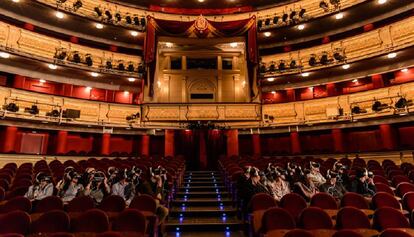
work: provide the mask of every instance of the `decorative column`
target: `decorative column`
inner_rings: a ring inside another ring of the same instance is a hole
[[[255,156],[260,156],[261,154],[261,148],[260,135],[258,134],[252,134],[252,138],[253,154]]]
[[[65,154],[66,152],[67,142],[68,132],[66,131],[58,131],[57,138],[56,150],[56,154]]]
[[[287,92],[287,96],[288,102],[294,102],[296,100],[295,97],[295,90],[293,89],[287,89],[286,92]]]
[[[9,126],[5,128],[4,139],[3,152],[6,153],[15,152],[15,148],[16,140],[17,136],[18,128],[13,126]]]
[[[150,155],[150,136],[148,135],[143,135],[141,139],[141,155],[148,156]]]
[[[386,150],[394,150],[396,147],[396,143],[394,139],[393,132],[393,127],[389,124],[383,124],[379,126],[383,148]]]
[[[101,151],[101,155],[106,156],[110,155],[110,142],[111,134],[107,133],[104,133],[102,136]]]
[[[291,149],[291,153],[294,154],[300,154],[301,152],[301,146],[300,144],[299,133],[295,131],[290,133]]]
[[[174,138],[175,131],[173,130],[167,130],[166,128],[165,132],[164,151],[164,155],[165,157],[169,156],[173,156],[172,157],[175,155],[174,146],[175,145]]]
[[[384,83],[383,78],[381,74],[376,74],[378,75],[372,75],[371,80],[372,78],[372,82],[374,89],[376,89],[384,87]]]
[[[240,155],[239,154],[238,134],[238,130],[236,129],[232,129],[234,130],[228,130],[227,133],[227,157],[236,156]]]
[[[343,133],[342,129],[336,128],[335,128],[331,130],[333,140],[334,148],[334,152],[343,153],[345,152],[344,143]]]
[[[326,85],[327,92],[328,96],[335,96],[337,95],[336,88],[336,84],[334,83],[330,83]]]

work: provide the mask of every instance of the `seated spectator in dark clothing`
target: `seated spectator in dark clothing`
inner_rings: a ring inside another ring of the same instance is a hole
[[[252,168],[251,166],[246,166],[244,169],[244,173],[238,177],[236,184],[237,194],[239,199],[245,199],[245,195],[246,187],[250,178],[250,172]]]
[[[250,171],[250,178],[246,186],[245,201],[245,205],[248,205],[251,199],[255,194],[262,193],[267,193],[271,195],[271,193],[261,182],[260,184],[260,179],[261,177],[259,172],[260,172],[257,168],[253,167]]]
[[[344,188],[342,184],[337,182],[338,175],[339,174],[332,171],[328,170],[326,178],[327,178],[327,182],[326,183],[321,185],[319,189],[320,189],[321,192],[324,192],[329,194],[338,200],[341,200],[345,193],[346,193],[346,189]]]
[[[365,169],[360,169],[356,171],[356,176],[354,180],[352,182],[350,191],[353,192],[363,195],[365,197],[371,197],[375,195],[376,191],[376,189],[373,180],[373,174],[369,172]]]
[[[333,172],[338,173],[337,179],[337,183],[341,183],[344,188],[348,190],[349,188],[350,190],[350,179],[348,173],[347,167],[341,163],[340,162],[336,162],[333,167]]]
[[[109,195],[111,191],[111,189],[108,183],[108,180],[103,172],[98,171],[93,174],[93,175],[89,177],[89,182],[85,187],[84,195],[91,197],[95,202],[97,204],[99,204],[104,198],[105,197]]]
[[[160,226],[164,222],[167,217],[169,213],[169,209],[161,204],[164,200],[164,189],[167,181],[166,176],[166,172],[163,168],[159,167],[157,169],[151,170],[151,176],[149,181],[144,180],[140,178],[137,190],[138,190],[139,194],[146,194],[151,196],[156,199],[157,207],[156,214],[158,217]]]

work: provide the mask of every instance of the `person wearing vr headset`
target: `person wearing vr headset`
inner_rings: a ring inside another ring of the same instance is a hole
[[[352,182],[350,191],[353,192],[363,195],[365,197],[369,198],[375,195],[376,191],[376,189],[373,180],[373,173],[368,171],[367,169],[358,169],[356,172],[356,176],[354,180]]]
[[[246,194],[245,199],[246,197],[244,204],[247,205],[248,205],[251,199],[255,194],[262,193],[267,193],[271,195],[271,193],[265,186],[265,185],[260,182],[261,178],[260,171],[256,167],[252,167],[250,171],[250,178],[247,184],[246,189]]]
[[[28,190],[24,196],[30,200],[33,201],[37,201],[53,195],[54,188],[52,183],[51,176],[45,173],[41,172],[40,172],[36,175],[35,182],[32,186],[30,186]]]
[[[84,194],[87,196],[91,197],[95,202],[97,204],[101,203],[101,202],[104,198],[110,194],[110,187],[108,184],[108,180],[106,176],[103,172],[99,171],[97,171],[88,177],[89,181],[87,185],[85,186],[85,190]]]
[[[286,181],[285,171],[281,170],[280,166],[273,169],[274,170],[269,173],[269,178],[270,182],[269,183],[269,188],[273,196],[277,202],[279,202],[283,196],[291,192],[290,186],[289,182]]]
[[[167,172],[163,167],[159,166],[154,169],[150,168],[150,177],[148,181],[142,179],[138,187],[139,194],[146,194],[152,196],[156,201],[157,205],[156,214],[159,220],[159,225],[161,225],[166,219],[169,213],[169,209],[161,204],[165,202],[165,198],[168,194],[167,189],[168,191]]]
[[[308,201],[317,193],[319,192],[319,190],[316,186],[313,181],[314,180],[314,176],[311,173],[311,171],[306,169],[305,171],[304,169],[304,174],[301,181],[295,183],[294,186],[296,192],[300,194]]]
[[[320,186],[321,193],[322,192],[324,192],[329,194],[335,198],[337,200],[341,200],[344,195],[347,191],[346,190],[343,186],[342,183],[337,182],[339,175],[339,174],[333,171],[329,170],[328,170],[326,178],[327,178],[327,182],[324,184]]]
[[[320,164],[316,162],[310,162],[310,172],[309,174],[310,178],[315,186],[318,187],[319,187],[323,184],[326,183],[326,180],[323,176],[320,171]]]
[[[118,177],[118,182],[112,185],[112,194],[115,195],[121,196],[125,201],[125,202],[128,207],[134,197],[136,192],[135,186],[132,181],[133,181],[135,174],[133,170],[129,170],[125,169],[123,172],[119,172]]]
[[[65,203],[67,203],[74,199],[75,197],[84,195],[84,186],[78,181],[81,179],[81,175],[76,172],[73,168],[68,170],[68,168],[66,169],[67,173],[65,173],[63,179],[58,183],[56,187],[58,195],[62,200]]]
[[[347,167],[338,161],[334,164],[332,171],[336,173],[338,173],[337,179],[337,183],[341,183],[344,188],[349,189],[350,183],[350,179],[348,174]]]

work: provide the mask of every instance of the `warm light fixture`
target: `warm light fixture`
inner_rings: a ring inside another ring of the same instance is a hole
[[[129,91],[124,91],[124,95],[129,95]]]
[[[169,42],[167,42],[165,43],[166,47],[170,48],[173,47],[173,43]]]
[[[5,58],[6,59],[10,57],[10,54],[6,52],[0,52],[0,56],[1,58]]]
[[[103,29],[104,27],[104,25],[100,23],[96,23],[95,27],[98,29]]]
[[[264,36],[266,37],[270,37],[271,36],[271,32],[264,32]]]
[[[356,84],[357,82],[358,84],[358,79],[355,79],[351,81]]]
[[[237,45],[237,42],[232,42],[234,43],[230,43],[230,46],[233,48],[237,47],[238,43]]]
[[[276,91],[271,91],[272,94],[276,94]]]
[[[305,72],[300,75],[303,77],[307,77],[311,74],[309,72]]]
[[[20,2],[20,0],[11,0],[16,3]]]
[[[100,75],[96,72],[91,72],[91,76],[93,77],[97,77]]]
[[[138,32],[136,31],[130,31],[130,34],[135,37],[138,36]]]
[[[42,79],[40,79],[39,82],[42,83],[46,83],[46,80]]]
[[[297,26],[298,30],[303,30],[305,27],[306,26],[302,24]]]
[[[313,90],[315,88],[313,87],[309,87],[309,90]]]
[[[53,64],[48,64],[49,69],[55,70],[56,68],[57,70],[57,65]]]
[[[345,69],[345,70],[350,68],[350,64],[345,64],[341,66],[343,67],[341,68]]]
[[[336,19],[338,20],[343,18],[344,16],[344,14],[342,13],[337,13],[335,16]]]
[[[404,73],[408,72],[408,70],[409,69],[405,68],[400,71]]]
[[[269,82],[272,82],[276,79],[272,77],[271,78],[267,78],[268,83]]]
[[[91,87],[87,86],[89,87],[84,88],[89,91],[92,90],[92,87]]]
[[[387,0],[378,0],[378,4],[383,4],[387,2]]]
[[[393,52],[391,53],[390,53],[386,56],[390,59],[395,58],[397,55],[397,53]]]
[[[55,16],[60,19],[63,19],[65,15],[63,15],[65,14],[59,11],[56,11]]]
[[[137,79],[133,78],[128,78],[129,83],[130,82],[133,82]]]
[[[198,2],[202,3],[206,0],[198,0]]]

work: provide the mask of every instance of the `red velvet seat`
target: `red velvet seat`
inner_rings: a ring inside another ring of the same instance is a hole
[[[400,184],[403,183],[408,183],[412,182],[410,180],[407,176],[403,175],[397,175],[392,178],[392,180],[393,186],[396,187]]]
[[[95,237],[124,237],[122,233],[110,231],[102,233],[96,235]]]
[[[98,208],[106,212],[121,212],[125,209],[126,205],[124,200],[122,197],[115,195],[111,195],[103,199]]]
[[[258,193],[253,196],[250,202],[250,207],[252,211],[266,210],[266,209],[277,206],[276,202],[274,198],[268,194],[264,193]]]
[[[314,207],[318,207],[322,209],[331,209],[333,210],[338,209],[338,205],[336,201],[330,194],[324,193],[317,193],[312,197],[310,202],[310,206]]]
[[[94,200],[88,196],[81,196],[73,199],[67,204],[66,209],[67,212],[81,212],[89,210],[95,208]]]
[[[133,200],[131,202],[129,208],[134,209],[136,209],[142,211],[147,211],[155,214],[156,212],[157,205],[155,199],[149,195],[143,194],[144,195],[136,196],[135,196]]]
[[[412,237],[409,233],[402,231],[404,230],[389,229],[391,230],[386,230],[382,232],[379,236],[380,237]]]
[[[381,192],[377,192],[372,198],[372,202],[374,209],[376,209],[384,207],[391,207],[397,209],[401,209],[401,206],[398,200],[393,196],[387,193]]]
[[[329,215],[324,211],[320,208],[316,207],[311,207],[304,209],[300,215],[299,222],[299,226],[303,227],[303,228],[308,230],[319,229],[332,229],[333,227],[332,221]]]
[[[311,233],[305,230],[297,229],[296,230],[292,230],[285,234],[284,237],[313,237],[315,236]],[[280,237],[278,236],[273,236],[276,237]]]
[[[338,212],[336,221],[336,225],[337,229],[370,229],[371,225],[369,220],[365,213],[363,212],[357,208],[353,207],[344,207]]]
[[[11,187],[11,189],[6,195],[6,200],[15,198],[16,197],[20,197],[24,196],[27,191],[29,187],[30,186],[23,186],[19,187]]]
[[[402,213],[402,212],[394,208],[390,207],[383,207],[378,209],[377,209],[374,214],[373,221],[373,227],[378,230],[381,231],[390,228],[410,228],[410,225],[407,219]]]
[[[382,183],[375,183],[376,191],[379,192],[384,192],[389,193],[389,194],[394,196],[395,195],[394,191],[390,188],[391,187],[387,185]]]
[[[341,231],[337,231],[332,237],[363,237],[362,235],[358,233],[351,230],[339,230]]]
[[[63,203],[61,199],[59,197],[55,196],[49,196],[37,202],[33,209],[34,209],[33,212],[36,213],[41,213],[48,212],[54,210],[63,210]]]
[[[70,219],[69,217],[64,211],[60,210],[54,210],[47,212],[42,215],[36,220],[32,222],[31,227],[31,233],[49,233],[66,232],[70,232]]]
[[[389,185],[389,181],[384,177],[380,176],[374,176],[373,180],[375,184],[380,183],[387,185]]]
[[[307,204],[304,198],[299,195],[295,193],[289,193],[282,197],[280,201],[279,206],[286,210],[297,220],[299,219],[299,215],[307,206]]]
[[[404,209],[410,212],[412,212],[414,209],[414,192],[408,192],[410,193],[406,193],[403,197],[402,199],[403,207]]]
[[[15,198],[8,200],[4,205],[0,206],[0,213],[5,213],[17,210],[20,210],[25,212],[30,213],[32,208],[32,204],[31,204],[30,200],[24,197],[15,197]]]
[[[365,198],[361,195],[356,193],[348,192],[349,193],[345,193],[345,194],[341,200],[341,207],[354,207],[360,209],[369,209],[369,204]]]
[[[414,192],[414,184],[406,182],[403,182],[399,184],[396,188],[396,192],[399,197],[403,197],[406,193],[410,192]]]
[[[262,228],[265,233],[272,230],[279,229],[294,229],[296,226],[294,218],[291,215],[287,210],[281,208],[275,207],[269,209],[264,213],[262,221]]]
[[[14,233],[11,233],[7,234],[0,234],[0,237],[24,237],[24,235]]]
[[[71,220],[71,226],[72,232],[84,232],[101,233],[109,230],[109,220],[106,214],[101,210],[96,209],[92,209],[82,213],[79,217],[72,219]]]
[[[119,214],[119,215],[114,221],[112,224],[112,229],[113,231],[124,232],[131,232],[138,233],[142,235],[146,234],[146,219],[145,217],[140,211],[132,209],[128,209],[130,210],[125,210]]]
[[[29,232],[30,224],[30,216],[26,213],[22,211],[12,211],[5,214],[0,215],[0,234],[13,233],[15,233],[25,235]]]

